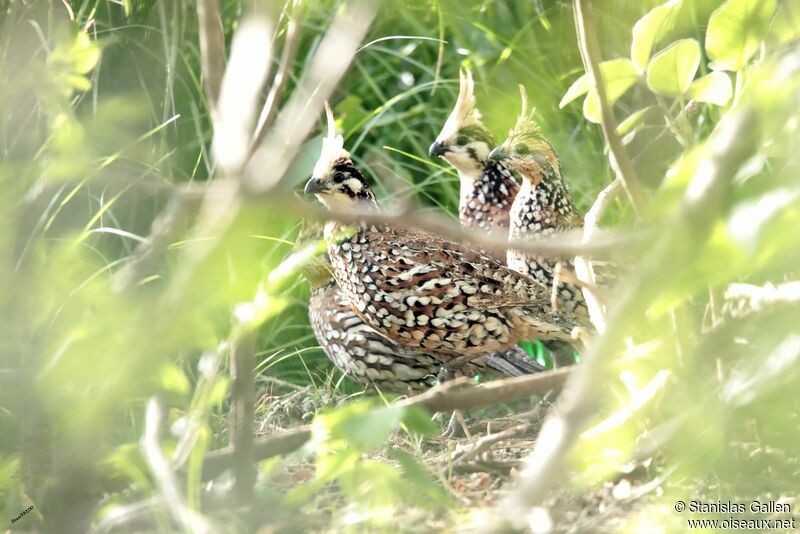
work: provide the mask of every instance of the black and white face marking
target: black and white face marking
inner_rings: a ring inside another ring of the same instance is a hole
[[[328,171],[321,176],[312,177],[306,185],[305,190],[307,194],[313,193],[325,205],[330,208],[335,205],[345,205],[360,202],[375,202],[375,196],[363,175],[353,164],[351,160],[343,158],[334,162]]]
[[[464,126],[450,136],[438,139],[431,147],[430,152],[432,156],[439,156],[446,160],[463,176],[474,177],[482,171],[487,162],[489,153],[494,145],[494,140],[490,132],[484,126],[477,124]]]

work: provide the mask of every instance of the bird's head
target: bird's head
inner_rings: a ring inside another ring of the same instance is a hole
[[[525,181],[529,181],[533,187],[544,181],[559,179],[561,172],[559,159],[552,144],[543,136],[538,125],[532,117],[534,109],[529,113],[527,107],[527,98],[524,88],[520,86],[522,101],[522,109],[515,125],[511,130],[503,143],[492,150],[489,156],[490,160],[504,163],[507,167],[519,173]]]
[[[459,173],[463,177],[477,177],[483,172],[490,150],[495,146],[495,140],[492,134],[482,123],[480,113],[476,106],[473,77],[469,71],[460,71],[460,88],[458,98],[454,108],[438,136],[429,149],[430,156],[439,156],[449,162]]]
[[[325,105],[328,124],[328,135],[323,139],[321,153],[314,167],[312,176],[307,183],[304,190],[306,194],[314,194],[321,203],[330,209],[335,208],[344,209],[364,201],[374,203],[376,198],[365,178],[352,162],[349,152],[343,148],[343,136],[337,135],[334,119],[330,107],[326,101]]]

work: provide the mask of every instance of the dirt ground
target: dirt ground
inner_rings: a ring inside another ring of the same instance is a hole
[[[520,473],[524,459],[532,449],[541,424],[551,405],[545,399],[527,402],[470,411],[455,436],[444,434],[449,417],[435,416],[444,433],[414,443],[405,432],[395,432],[381,449],[366,453],[364,458],[395,462],[387,452],[397,447],[413,454],[450,494],[457,507],[452,512],[436,515],[415,509],[404,510],[402,532],[451,531],[455,532],[482,531],[498,527],[503,513],[497,507]],[[589,490],[579,490],[565,487],[552,496],[541,509],[533,510],[528,522],[536,532],[615,532],[629,528],[631,513],[649,503],[651,498],[662,494],[655,460],[650,460],[629,466],[614,479]],[[308,388],[277,388],[262,395],[258,412],[257,431],[261,434],[270,434],[309,423],[317,412],[328,407],[334,407],[346,400],[345,396]],[[279,471],[271,481],[278,493],[290,491],[293,487],[314,478],[313,457],[296,454],[284,458]],[[342,501],[333,485],[326,490],[319,507],[321,515],[294,524],[290,522],[264,531],[303,531],[310,528],[326,530],[326,510],[333,514]]]

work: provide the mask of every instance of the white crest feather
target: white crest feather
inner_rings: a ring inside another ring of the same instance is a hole
[[[521,110],[514,127],[512,129],[509,134],[509,138],[514,138],[522,134],[528,133],[537,132],[539,128],[534,118],[536,112],[536,108],[528,109],[528,101],[526,91],[523,85],[519,83],[518,87],[520,92],[521,102]]]
[[[337,135],[335,121],[329,104],[326,100],[324,104],[325,108],[327,121],[327,135],[322,141],[322,146],[320,155],[313,169],[313,176],[319,178],[326,174],[330,169],[335,161],[345,158],[349,158],[350,154],[343,147],[343,139],[342,135]]]
[[[472,73],[468,70],[460,72],[460,85],[458,98],[454,108],[437,138],[437,141],[444,141],[454,135],[463,127],[471,124],[480,123],[481,115],[476,106],[476,100],[474,94],[474,83]]]

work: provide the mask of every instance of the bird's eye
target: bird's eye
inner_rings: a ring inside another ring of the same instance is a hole
[[[345,180],[345,176],[344,174],[340,172],[336,172],[333,177],[334,182],[337,183],[341,183]]]
[[[530,149],[524,144],[519,144],[514,148],[514,152],[519,155],[525,155],[530,153]]]
[[[469,141],[468,137],[464,135],[459,135],[456,140],[456,144],[459,146],[463,146],[468,145]]]

